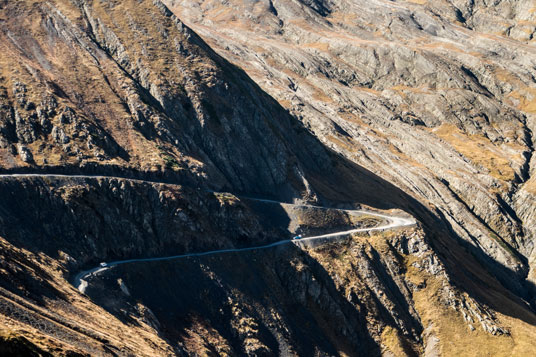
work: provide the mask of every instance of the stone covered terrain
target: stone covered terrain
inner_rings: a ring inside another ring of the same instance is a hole
[[[170,8],[229,60],[242,66],[255,81],[309,128],[329,148],[399,187],[425,205],[439,208],[443,220],[469,244],[483,262],[491,258],[508,271],[502,278],[499,271],[493,272],[520,294],[536,282],[534,183],[533,134],[535,124],[535,73],[536,50],[531,39],[536,27],[536,4],[532,1],[361,1],[357,0],[227,1],[193,1],[165,0]],[[511,272],[518,276],[512,284]]]
[[[533,1],[235,0],[0,0],[0,354],[47,355],[208,355],[391,356],[414,355],[533,355],[536,332],[536,235],[536,191],[533,133],[536,122],[536,49],[532,40],[536,27],[536,5]],[[366,207],[410,214],[420,222],[414,227],[349,236],[321,244],[280,246],[272,249],[159,262],[124,264],[92,276],[83,295],[72,284],[77,273],[106,262],[266,244],[303,232],[315,234],[377,224],[368,218],[360,221],[332,210],[298,209],[289,204],[261,203],[250,197],[264,197],[283,202],[305,202],[328,207]],[[16,177],[19,173],[61,174],[65,177]]]

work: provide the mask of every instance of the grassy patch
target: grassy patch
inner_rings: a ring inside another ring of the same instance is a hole
[[[180,166],[176,159],[170,155],[166,155],[168,154],[162,156],[163,161],[164,159],[165,166],[166,168],[176,170],[174,169],[178,169]]]
[[[164,162],[166,168],[169,169],[176,170],[180,168],[180,164],[179,163],[173,155],[169,153],[165,147],[158,145],[157,144],[157,148],[160,152],[160,156],[161,158]]]
[[[488,139],[481,135],[471,135],[464,132],[452,124],[442,124],[440,127],[434,130],[434,134],[450,144],[460,153],[469,159],[477,166],[485,167],[489,171],[491,176],[499,180],[508,182],[514,180],[515,173],[511,166],[511,155],[505,152],[498,147],[492,144]]]
[[[222,192],[217,192],[213,194],[215,195],[215,197],[221,202],[219,203],[234,204],[240,202],[239,198],[234,195],[230,193]]]
[[[395,329],[390,326],[386,326],[381,335],[382,344],[386,346],[388,350],[396,356],[411,356],[415,354],[413,350],[409,347],[404,339],[400,337],[396,329]]]
[[[424,327],[430,327],[432,334],[439,339],[440,355],[445,356],[533,356],[533,342],[535,329],[524,322],[498,314],[502,323],[509,327],[512,336],[494,336],[484,331],[478,322],[473,323],[474,330],[472,331],[466,322],[458,312],[441,304],[440,299],[442,280],[421,271],[410,264],[416,259],[407,259],[407,276],[410,281],[417,282],[426,281],[426,288],[414,292],[413,297],[414,302]]]

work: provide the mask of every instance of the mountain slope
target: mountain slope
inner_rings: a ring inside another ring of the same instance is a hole
[[[303,190],[303,174],[295,156],[301,154],[300,161],[313,168],[330,165],[321,148],[311,157],[289,140],[287,132],[300,129],[292,127],[287,115],[275,105],[259,105],[261,93],[249,79],[231,65],[223,61],[161,4],[148,2],[42,2],[25,1],[3,6],[2,13],[4,18],[2,35],[3,103],[5,119],[2,123],[2,161],[5,168],[23,168],[88,167],[112,166],[134,171],[159,172],[166,170],[177,177],[202,182],[209,177],[213,186],[227,186],[239,190],[272,192],[287,182],[298,182],[298,188]],[[240,141],[243,145],[229,145]]]
[[[332,1],[191,1],[167,0],[166,4],[233,63],[239,63],[253,79],[315,133],[324,144],[347,158],[399,187],[422,203],[439,208],[443,217],[458,235],[464,238],[484,263],[490,257],[519,278],[513,284],[510,275],[494,271],[508,287],[529,300],[533,299],[534,223],[533,183],[534,76],[535,50],[531,36],[520,36],[523,31],[534,27],[533,1],[502,1],[491,3],[470,1]]]
[[[0,307],[0,351],[20,350],[30,355],[381,355],[476,355],[488,347],[500,355],[530,355],[536,323],[526,277],[531,249],[531,152],[530,115],[496,99],[502,87],[484,86],[474,65],[456,69],[450,47],[443,59],[446,73],[431,73],[438,63],[419,56],[418,72],[408,49],[421,31],[406,6],[419,12],[419,5],[375,2],[361,5],[355,1],[166,2],[179,17],[158,0],[26,0],[14,2],[0,1],[0,170]],[[331,232],[362,224],[329,208],[362,206],[385,209],[387,215],[406,211],[418,219],[418,226],[375,233],[364,233],[314,244],[289,244],[273,249],[160,262],[124,264],[89,276],[85,295],[73,287],[74,276],[103,262],[165,256],[265,244],[312,231]],[[374,26],[385,31],[391,18],[398,19],[387,39],[360,38]],[[285,202],[306,201],[323,206],[319,209],[250,199],[261,196]],[[185,19],[236,66],[216,53],[178,17]],[[371,26],[358,25],[353,15],[371,16]],[[341,60],[347,68],[333,66],[332,44]],[[426,86],[427,99],[413,93],[416,85]],[[381,73],[362,64],[369,54]],[[476,164],[471,153],[493,151]],[[474,143],[463,152],[453,144],[467,142]],[[479,106],[467,111],[460,98]],[[396,116],[410,106],[414,112]],[[65,176],[42,176],[38,174],[61,173]],[[526,202],[522,211],[513,202]],[[38,176],[15,176],[28,171]]]

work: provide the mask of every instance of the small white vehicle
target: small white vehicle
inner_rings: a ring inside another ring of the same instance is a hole
[[[105,262],[101,262],[100,265],[102,267],[106,267],[109,265]]]
[[[294,240],[298,240],[302,238],[302,235],[296,235],[298,236],[294,236],[293,239]]]

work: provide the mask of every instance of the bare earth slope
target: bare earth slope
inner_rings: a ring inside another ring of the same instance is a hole
[[[0,1],[0,348],[0,354],[157,356],[180,355],[296,355],[300,356],[441,355],[533,355],[536,332],[533,281],[535,215],[533,162],[534,88],[533,8],[528,1],[501,1],[494,7],[482,2],[400,2],[332,0],[247,1],[67,0]],[[72,285],[77,274],[105,262],[255,246],[287,239],[296,234],[330,233],[377,222],[348,217],[329,207],[358,208],[364,205],[384,210],[385,215],[412,214],[420,224],[384,232],[367,232],[312,244],[290,244],[271,249],[161,262],[123,264],[90,276],[84,295]],[[19,176],[15,173],[61,173],[65,176]],[[290,204],[299,200],[326,207],[315,209]],[[288,204],[255,201],[247,197],[268,197]]]

